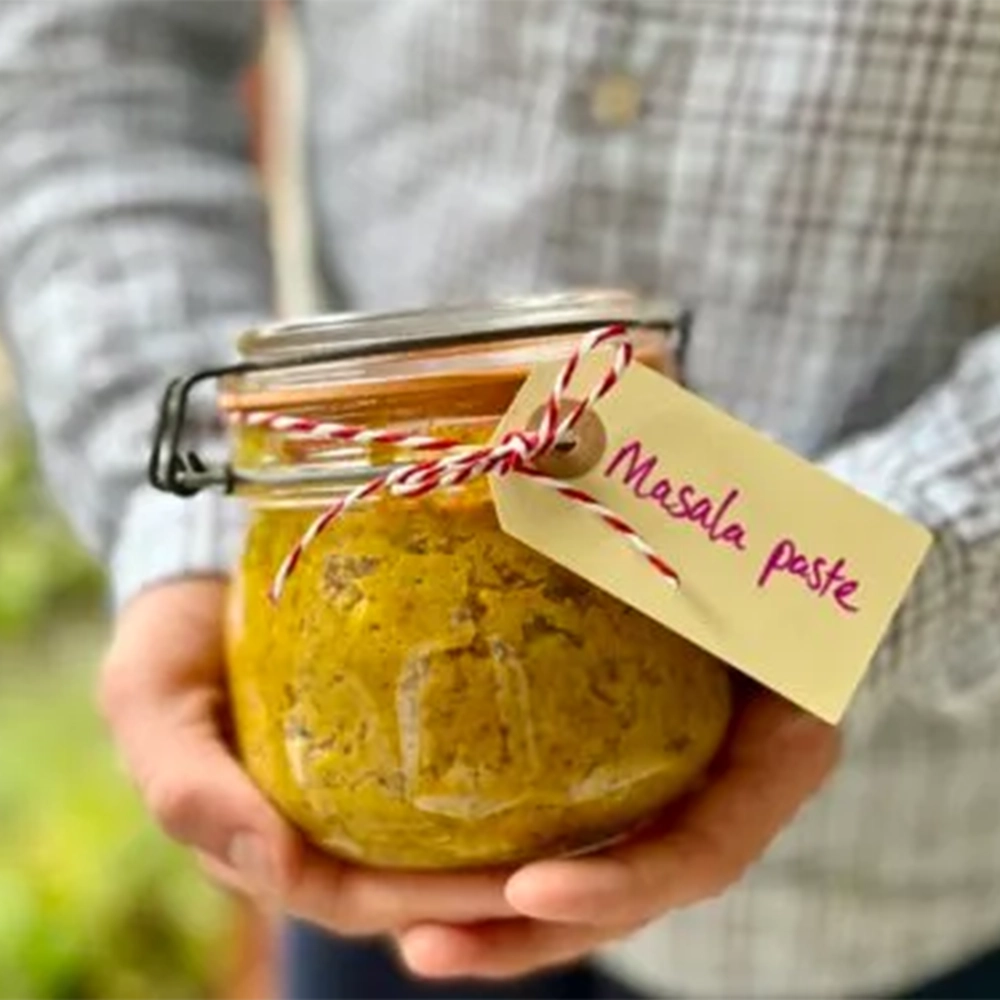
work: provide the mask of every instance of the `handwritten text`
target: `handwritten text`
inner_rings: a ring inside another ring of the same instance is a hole
[[[830,596],[839,608],[849,613],[855,613],[860,609],[849,601],[858,590],[859,582],[844,575],[846,561],[841,557],[834,562],[822,556],[811,559],[798,551],[794,540],[786,538],[775,544],[757,580],[758,587],[765,587],[773,575],[783,573],[801,579],[809,590],[821,597]]]
[[[604,471],[605,477],[611,478],[621,466],[625,467],[622,482],[630,487],[637,498],[654,502],[673,519],[693,523],[702,529],[711,542],[729,545],[741,551],[746,551],[746,528],[738,519],[729,517],[729,512],[739,499],[739,491],[732,488],[720,502],[700,494],[695,486],[689,483],[677,485],[665,477],[657,478],[650,487],[647,482],[654,476],[658,458],[654,455],[643,456],[641,442],[632,441],[621,448]]]
[[[700,529],[711,543],[728,546],[744,554],[748,549],[748,528],[735,514],[741,494],[738,488],[731,488],[721,499],[709,495],[690,482],[677,483],[657,472],[658,456],[644,452],[641,441],[633,440],[619,448],[603,471],[604,478],[617,478],[639,499],[655,504],[672,519],[693,525]],[[766,588],[782,577],[796,581],[819,598],[828,599],[841,611],[852,615],[860,609],[854,601],[861,583],[848,574],[846,559],[806,555],[793,538],[781,538],[772,546],[757,576],[756,583],[759,588]]]

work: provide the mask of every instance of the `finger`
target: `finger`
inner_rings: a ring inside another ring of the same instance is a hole
[[[458,924],[518,916],[504,894],[509,872],[446,873],[414,873],[376,870],[348,864],[331,864],[330,859],[314,849],[307,849],[300,878],[287,897],[286,904],[293,914],[316,922],[345,936],[364,936],[399,929],[418,922],[431,921]]]
[[[283,916],[284,911],[278,900],[272,896],[261,896],[239,871],[232,866],[221,862],[212,856],[195,850],[195,857],[204,876],[221,891],[248,898],[258,913],[271,922],[280,920]]]
[[[235,872],[240,885],[296,915],[342,934],[374,934],[426,919],[457,923],[514,915],[504,893],[507,872],[458,875],[384,873],[341,863],[309,847],[267,802],[223,744],[220,726],[222,653],[217,644],[218,616],[164,614],[157,604],[155,620],[141,621],[137,643],[127,627],[109,657],[104,705],[122,753],[149,809],[170,836],[199,850]],[[187,640],[178,647],[178,632]]]
[[[590,953],[610,940],[628,935],[631,929],[616,931],[573,925],[542,923],[531,920],[517,920],[458,927],[426,924],[413,927],[398,936],[398,944],[403,960],[411,971],[420,976],[431,978],[463,978],[506,979],[566,964]]]
[[[729,747],[724,751],[713,779],[661,823],[639,838],[592,857],[558,861],[544,861],[527,866],[510,878],[507,897],[518,911],[536,919],[603,926],[645,922],[665,911],[717,896],[740,878],[827,777],[835,764],[838,744],[836,730],[773,696],[761,695],[748,704],[737,723]]]
[[[202,873],[207,879],[221,890],[246,896],[252,896],[256,895],[254,887],[250,885],[237,869],[220,861],[214,857],[203,852],[195,851],[195,857]]]
[[[138,728],[125,736],[123,751],[147,808],[161,828],[174,840],[199,850],[237,871],[249,892],[279,896],[286,887],[297,882],[303,846],[299,837],[269,804],[208,725],[203,729],[150,725],[144,732]]]
[[[295,881],[302,841],[265,799],[223,744],[220,722],[222,704],[221,591],[219,584],[187,584],[176,601],[168,586],[138,599],[122,620],[102,671],[101,705],[123,761],[151,814],[169,836],[237,869],[247,883],[266,893],[280,892],[281,886]]]
[[[164,698],[144,688],[131,689],[127,705],[113,708],[109,714],[121,756],[153,818],[170,837],[237,868],[247,883],[261,892],[279,892],[282,885],[293,881],[301,846],[298,837],[269,804],[223,745],[215,719],[214,693],[196,688]]]
[[[250,890],[236,870],[230,866],[219,861],[214,857],[203,852],[195,851],[195,857],[202,874],[218,887],[230,891],[247,894]]]
[[[194,754],[187,752],[184,741],[175,740],[175,754],[167,764],[156,746],[139,750],[137,769],[149,808],[172,836],[216,859],[215,872],[232,871],[238,889],[263,898],[272,906],[280,905],[290,913],[346,936],[371,935],[426,919],[457,923],[517,915],[505,896],[506,872],[466,874],[410,873],[382,872],[337,861],[317,849],[304,846],[262,799],[221,745],[207,741]],[[156,764],[147,774],[143,772],[144,753]]]

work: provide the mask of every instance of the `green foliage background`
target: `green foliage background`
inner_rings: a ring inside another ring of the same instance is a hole
[[[38,476],[30,442],[26,434],[15,429],[0,435],[0,638],[30,634],[44,625],[50,613],[65,613],[98,606],[102,587],[100,572],[72,538],[62,519],[57,515]]]
[[[117,762],[91,702],[93,671],[105,634],[102,575],[77,545],[40,484],[29,440],[20,431],[0,434],[0,848],[0,998],[103,1000],[210,996],[225,946],[226,912],[223,898],[209,887],[187,855],[169,843],[148,821]]]

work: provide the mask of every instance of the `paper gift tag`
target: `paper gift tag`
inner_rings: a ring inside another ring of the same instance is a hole
[[[492,491],[502,529],[828,722],[838,723],[931,543],[930,532],[848,486],[656,372],[635,363],[595,409],[607,434],[603,453],[594,468],[570,481],[625,519],[679,573],[680,587],[674,591],[625,539],[584,508],[525,476],[493,477]],[[524,428],[551,391],[560,365],[540,365],[528,378],[497,433]],[[581,399],[609,367],[606,351],[584,358],[572,394]]]

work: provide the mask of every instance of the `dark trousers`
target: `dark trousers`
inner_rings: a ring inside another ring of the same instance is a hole
[[[644,1000],[640,995],[625,989],[589,965],[583,964],[512,981],[496,982],[430,981],[411,976],[400,963],[393,949],[380,940],[338,940],[304,924],[292,922],[285,934],[285,1000]]]
[[[400,964],[392,948],[380,941],[340,941],[304,924],[294,922],[287,927],[284,952],[286,1000],[642,1000],[642,996],[613,981],[587,963],[512,981],[493,983],[420,980],[410,976]],[[919,984],[901,994],[897,1000],[1000,1000],[1000,948],[930,982]],[[884,998],[859,998],[859,1000],[880,1000]]]

